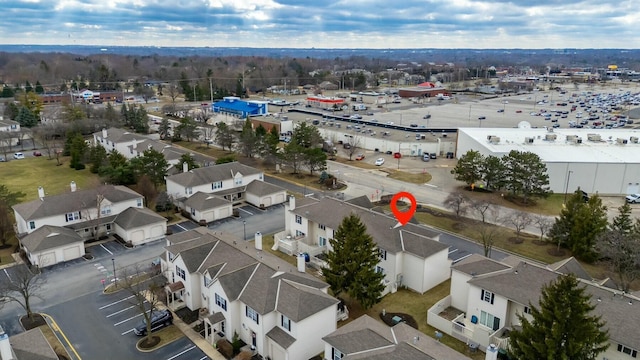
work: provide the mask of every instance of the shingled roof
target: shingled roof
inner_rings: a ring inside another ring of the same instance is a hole
[[[230,201],[223,198],[214,194],[211,194],[198,191],[194,194],[184,201],[185,206],[201,211],[221,207],[230,204]]]
[[[44,225],[21,239],[21,243],[28,251],[32,253],[81,242],[84,242],[83,238],[73,230],[68,228],[48,225]]]
[[[182,186],[189,187],[193,187],[215,182],[231,179],[238,173],[242,174],[243,176],[259,174],[262,173],[259,169],[244,165],[238,162],[230,162],[232,163],[219,164],[211,166],[194,169],[168,177],[168,180],[172,181]]]
[[[43,198],[20,204],[14,205],[13,209],[26,221],[64,214],[77,211],[96,208],[98,195],[102,195],[107,200],[112,203],[117,203],[134,199],[142,198],[143,196],[124,186],[105,185],[95,188],[82,190],[44,197]]]
[[[396,228],[397,220],[389,216],[352,204],[328,197],[304,205],[296,206],[292,212],[319,224],[332,228],[337,229],[344,218],[351,214],[356,214],[367,227],[367,233],[371,235],[377,246],[389,252],[395,253],[406,251],[422,258],[427,258],[432,255],[448,248],[448,246],[438,241],[440,233],[422,226],[411,224]]]
[[[154,212],[147,208],[140,208],[130,207],[121,213],[117,215],[114,221],[117,225],[126,230],[167,221],[164,217]]]
[[[285,191],[285,189],[275,185],[259,180],[253,180],[247,185],[246,190],[249,193],[254,194],[258,196],[270,195],[275,193]]]
[[[582,280],[581,284],[591,296],[591,302],[595,307],[594,313],[602,316],[610,335],[610,340],[640,350],[640,333],[637,329],[637,324],[640,324],[640,299],[620,292],[602,287],[591,281]],[[542,288],[558,278],[561,274],[550,269],[523,262],[508,271],[502,271],[477,277],[469,281],[470,284],[495,293],[523,305],[531,304],[538,306]]]

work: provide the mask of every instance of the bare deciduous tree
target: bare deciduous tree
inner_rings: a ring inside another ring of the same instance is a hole
[[[450,192],[444,202],[444,206],[454,212],[457,218],[465,215],[468,210],[469,198],[463,193],[459,191]]]
[[[25,265],[19,265],[14,267],[9,280],[0,283],[0,295],[5,298],[10,302],[17,302],[25,311],[27,316],[32,320],[34,314],[31,305],[31,301],[35,298],[41,298],[42,287],[45,282],[39,273],[34,273]],[[39,264],[42,266],[46,264]]]
[[[509,216],[505,219],[513,226],[516,232],[516,240],[519,240],[522,231],[533,222],[531,215],[527,212],[519,211],[515,211]]]
[[[489,200],[482,199],[478,199],[470,202],[470,207],[481,219],[482,223],[486,223],[486,220],[489,215],[495,215],[496,213],[495,204]]]
[[[484,222],[475,227],[479,238],[478,241],[483,246],[484,256],[487,257],[491,257],[491,252],[496,238],[502,234],[503,230],[501,226],[492,224],[493,223],[500,223],[498,217],[493,217],[491,223]]]
[[[533,217],[533,222],[536,226],[540,232],[540,240],[543,240],[544,236],[549,230],[553,224],[553,221],[546,216],[542,214],[534,214]]]
[[[348,156],[349,156],[349,160],[352,160],[352,156],[360,149],[360,145],[361,141],[360,137],[356,135],[347,135],[349,136],[345,137],[344,144],[348,145],[346,148]]]
[[[152,323],[151,323],[153,312],[157,310],[161,300],[157,293],[162,291],[165,281],[164,277],[155,273],[152,266],[147,269],[143,266],[139,264],[120,270],[120,274],[113,286],[123,290],[132,296],[129,301],[142,316],[146,325],[146,330],[145,334],[147,343],[152,340]]]

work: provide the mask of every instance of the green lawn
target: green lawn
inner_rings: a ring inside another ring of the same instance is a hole
[[[12,160],[8,162],[0,163],[0,183],[6,185],[10,191],[20,191],[26,194],[25,198],[21,201],[30,201],[38,198],[38,187],[42,185],[47,195],[54,195],[70,191],[70,185],[71,181],[75,181],[79,189],[90,187],[92,183],[98,183],[99,179],[97,175],[92,173],[87,169],[78,171],[70,168],[68,158],[62,158],[62,165],[58,167],[55,159],[49,160],[47,156],[33,158],[30,157],[23,160]]]

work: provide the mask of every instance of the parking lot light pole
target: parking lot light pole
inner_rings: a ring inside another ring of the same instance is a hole
[[[565,188],[565,193],[563,205],[566,206],[568,190],[569,182],[571,174],[574,171],[569,170],[568,172],[566,185]]]
[[[115,260],[116,259],[112,258],[113,272],[114,284],[118,285],[117,284],[116,270],[115,265]]]
[[[246,220],[243,220],[243,226],[244,238],[242,239],[246,240],[247,236],[246,238]]]

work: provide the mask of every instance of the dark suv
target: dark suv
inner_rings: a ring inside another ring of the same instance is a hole
[[[173,317],[172,313],[168,310],[161,310],[152,312],[151,317],[151,330],[152,332],[167,326],[171,325],[173,321]],[[134,328],[134,333],[138,336],[145,336],[147,332],[146,322],[144,319],[139,325]]]

